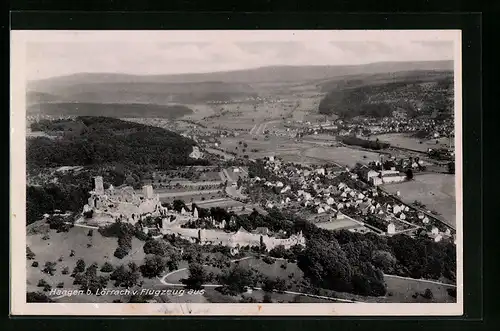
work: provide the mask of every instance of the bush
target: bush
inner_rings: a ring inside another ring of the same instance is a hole
[[[144,277],[148,278],[152,278],[156,277],[160,275],[164,272],[166,267],[166,263],[165,259],[158,255],[150,255],[146,256],[145,261],[143,265],[141,265],[140,269],[143,276]]]
[[[41,292],[28,292],[26,298],[26,302],[30,302],[35,303],[39,302],[40,303],[47,303],[54,302],[53,300],[48,297],[48,296]]]
[[[274,259],[271,258],[267,256],[265,256],[262,260],[267,264],[274,264]]]
[[[64,282],[61,282],[57,284],[57,288],[64,288]]]
[[[424,294],[421,295],[424,297],[424,298],[429,300],[433,298],[433,294],[431,290],[427,288],[424,293]]]
[[[69,267],[67,266],[65,266],[62,271],[61,273],[64,275],[68,274],[69,272]]]
[[[85,261],[83,259],[79,259],[76,264],[75,268],[74,269],[74,273],[77,273],[84,272],[86,267]]]
[[[114,256],[120,259],[123,259],[127,254],[128,256],[128,250],[127,250],[121,246],[118,246],[114,253]]]
[[[55,265],[56,267],[56,262],[52,262],[48,261],[45,264],[44,269],[41,271],[48,274],[52,276],[53,276],[56,270]]]
[[[29,260],[33,260],[35,257],[36,256],[27,245],[26,247],[26,258]]]
[[[40,264],[36,261],[35,261],[30,265],[33,267],[38,267],[39,265]]]
[[[37,287],[44,287],[49,284],[43,279],[40,279],[38,282]]]
[[[114,269],[111,263],[107,262],[105,262],[99,271],[108,273],[113,271]]]

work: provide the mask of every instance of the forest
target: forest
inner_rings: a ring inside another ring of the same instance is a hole
[[[369,149],[377,150],[384,149],[390,147],[390,144],[377,141],[367,140],[352,136],[344,136],[346,137],[341,137],[341,142],[347,145],[351,145],[358,146]]]
[[[59,138],[53,139],[39,137],[27,140],[27,169],[29,174],[34,175],[41,173],[45,169],[66,166],[85,166],[84,170],[66,173],[56,172],[46,176],[46,180],[40,185],[27,187],[27,224],[31,224],[46,213],[51,213],[57,209],[64,211],[79,212],[88,199],[88,193],[93,187],[92,176],[103,176],[106,186],[110,184],[117,186],[124,184],[139,188],[144,174],[156,169],[167,170],[180,166],[193,165],[206,165],[207,160],[196,160],[189,158],[194,142],[175,133],[159,128],[103,117],[79,117],[73,120],[43,121],[35,124],[36,128],[51,134],[57,133]]]
[[[188,157],[195,142],[176,133],[163,129],[106,117],[78,117],[73,120],[40,123],[35,125],[48,133],[58,132],[58,139],[51,139],[44,137],[36,137],[27,141],[27,165],[38,167],[82,166],[99,165],[115,162],[137,165],[148,165],[167,170],[174,166],[199,165],[206,165],[204,160],[195,160]]]

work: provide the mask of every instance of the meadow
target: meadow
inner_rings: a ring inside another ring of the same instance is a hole
[[[449,144],[449,139],[445,138],[423,140],[411,136],[411,134],[401,133],[392,133],[388,134],[373,135],[369,139],[373,140],[379,139],[380,142],[384,142],[388,143],[392,146],[397,147],[410,149],[423,152],[427,152],[429,148],[435,149],[440,148],[447,148]],[[454,143],[453,140],[451,140],[453,147]],[[436,141],[438,142],[436,145]]]
[[[379,160],[379,155],[378,153],[359,150],[346,147],[331,147],[327,148],[321,147],[316,147],[305,150],[303,153],[304,156],[322,160],[339,164],[345,166],[352,167],[358,163],[366,164],[370,162]]]
[[[455,176],[450,174],[436,174],[424,174],[414,176],[414,180],[400,183],[388,184],[382,185],[385,189],[392,193],[400,192],[400,198],[410,203],[418,201],[424,204],[428,210],[435,211],[439,213],[442,217],[453,225],[455,224],[456,213],[455,182]]]
[[[54,289],[59,282],[64,282],[64,288],[68,289],[72,288],[77,289],[79,285],[73,285],[73,279],[70,275],[79,259],[83,259],[88,266],[95,262],[100,268],[105,262],[109,262],[114,266],[125,265],[132,261],[141,264],[145,256],[143,249],[143,242],[134,237],[132,240],[132,248],[129,254],[122,259],[116,258],[113,254],[118,245],[117,238],[111,237],[104,237],[96,230],[92,230],[92,236],[88,236],[89,229],[81,227],[73,227],[67,232],[62,232],[58,233],[54,230],[49,231],[47,240],[42,239],[45,235],[44,233],[32,234],[26,236],[27,245],[35,255],[35,259],[27,262],[27,291],[37,291],[41,289],[36,286],[39,280],[44,278]],[[54,276],[50,276],[42,272],[46,262],[57,262],[56,269]],[[69,267],[69,273],[65,275],[61,273],[65,267]],[[31,267],[34,260],[38,262],[38,267]],[[70,256],[72,249],[74,252],[74,256]]]

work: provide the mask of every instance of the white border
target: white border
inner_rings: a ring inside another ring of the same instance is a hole
[[[11,128],[10,132],[11,150],[10,238],[11,246],[11,315],[148,315],[164,316],[173,315],[269,315],[308,316],[417,316],[455,316],[463,314],[463,238],[462,227],[463,223],[462,210],[462,137],[461,30],[370,30],[328,31],[322,30],[276,31],[97,31],[11,31]],[[455,50],[454,56],[455,70],[455,140],[456,162],[456,217],[457,251],[457,303],[404,304],[400,303],[359,303],[353,304],[329,303],[229,304],[183,304],[169,303],[165,304],[73,303],[26,303],[26,265],[25,261],[26,229],[25,191],[26,183],[26,164],[25,71],[26,43],[40,41],[48,42],[94,41],[123,41],[140,40],[168,42],[186,42],[218,40],[251,41],[330,40],[371,41],[400,39],[419,40],[453,41]]]

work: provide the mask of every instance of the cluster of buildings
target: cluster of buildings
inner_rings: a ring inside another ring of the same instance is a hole
[[[417,211],[412,207],[401,203],[384,192],[359,182],[356,175],[347,169],[341,173],[328,171],[322,167],[299,168],[295,165],[281,162],[281,160],[271,157],[265,161],[265,168],[282,180],[271,181],[256,177],[251,180],[250,185],[259,185],[274,188],[275,196],[270,195],[265,203],[266,208],[276,207],[289,209],[293,208],[319,215],[329,215],[330,221],[351,217],[362,222],[368,215],[373,215],[379,218],[389,226],[384,230],[388,234],[393,234],[410,229],[424,228],[429,230],[429,235],[440,240],[452,231],[436,225],[437,221]],[[377,184],[379,180],[385,182],[406,181],[406,175],[394,170],[389,170],[378,172],[366,167],[364,177]]]
[[[262,231],[248,231],[242,227],[235,232],[228,232],[216,229],[195,229],[175,227],[167,225],[162,228],[162,234],[169,234],[174,233],[185,239],[204,245],[221,245],[230,247],[232,253],[237,253],[241,247],[264,247],[268,251],[280,245],[288,249],[296,245],[305,246],[305,238],[301,232],[292,235],[287,238],[279,238],[271,236]]]
[[[136,193],[132,187],[126,186],[115,188],[111,186],[105,190],[102,176],[94,177],[94,188],[91,192],[87,203],[82,210],[85,215],[91,212],[91,216],[84,220],[88,223],[99,225],[105,225],[118,221],[124,221],[134,225],[139,222],[141,224],[146,219],[151,217],[161,219],[161,225],[151,228],[158,230],[163,234],[169,234],[173,233],[185,239],[202,244],[219,244],[231,247],[234,253],[241,247],[250,246],[260,246],[264,244],[267,251],[281,244],[287,248],[296,245],[305,245],[305,239],[302,233],[294,234],[286,238],[279,238],[271,236],[265,228],[258,229],[254,232],[250,232],[242,228],[235,232],[224,231],[225,221],[217,222],[212,218],[210,219],[215,229],[187,228],[182,227],[183,224],[199,219],[198,211],[195,207],[191,212],[187,207],[178,212],[167,208],[161,205],[158,194],[155,194],[151,185],[145,185],[140,193]],[[144,233],[148,233],[151,229],[143,226]]]
[[[393,168],[389,170],[383,170],[377,171],[369,167],[364,165],[359,169],[357,170],[359,175],[367,182],[374,186],[378,186],[383,184],[394,183],[402,182],[406,180],[406,174],[403,173]]]
[[[127,186],[123,186],[115,188],[111,185],[106,189],[104,189],[103,177],[99,176],[94,178],[94,188],[90,193],[87,204],[83,206],[83,213],[92,216],[86,221],[88,222],[100,225],[110,223],[112,223],[117,220],[124,220],[132,224],[137,223],[144,215],[153,216],[166,216],[168,210],[161,205],[160,199],[158,194],[154,194],[153,187],[150,185],[143,186],[142,194],[137,194],[133,187]]]

